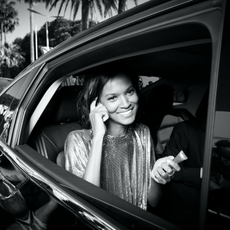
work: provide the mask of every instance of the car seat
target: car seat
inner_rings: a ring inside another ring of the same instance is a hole
[[[180,108],[181,109],[177,109],[172,107],[168,112],[163,118],[159,128],[157,132],[157,143],[156,150],[158,154],[162,154],[166,145],[169,140],[174,127],[174,126],[180,122],[186,121],[187,120],[194,119],[194,117],[188,110]]]
[[[149,127],[154,144],[156,147],[157,141],[157,133],[163,119],[166,114],[168,114],[172,106],[173,102],[173,90],[172,86],[168,85],[158,85],[153,88],[152,89],[147,99],[145,113],[142,119],[142,123],[146,124]]]
[[[79,86],[67,86],[69,87],[64,87],[60,89],[55,97],[53,109],[52,113],[53,115],[53,123],[42,128],[37,131],[33,137],[32,145],[34,146],[37,151],[45,157],[56,163],[57,158],[58,154],[64,150],[64,143],[67,136],[70,132],[74,130],[81,129],[81,127],[78,121],[76,110],[76,106],[75,101],[77,95],[80,89]]]

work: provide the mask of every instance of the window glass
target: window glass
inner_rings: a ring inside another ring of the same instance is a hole
[[[82,76],[77,76],[79,75],[76,76],[72,75],[70,76],[62,83],[61,87],[69,86],[78,85],[83,85],[84,80],[84,76],[80,75]]]
[[[161,79],[159,77],[149,76],[139,76],[139,88],[140,90],[150,85],[159,80]]]
[[[8,131],[10,127],[10,125],[14,115],[14,112],[16,109],[24,91],[25,90],[20,90],[22,87],[26,79],[26,77],[23,77],[9,88],[0,98],[0,135],[3,140],[6,141],[8,136]]]

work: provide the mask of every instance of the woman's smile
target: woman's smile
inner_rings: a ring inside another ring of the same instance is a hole
[[[119,114],[125,117],[128,117],[132,114],[134,106],[133,106],[129,109],[124,111],[116,112]]]

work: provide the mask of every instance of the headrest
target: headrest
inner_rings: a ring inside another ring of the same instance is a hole
[[[155,144],[157,143],[157,139],[156,135],[159,128],[165,115],[169,112],[172,107],[173,103],[173,90],[172,86],[168,85],[158,85],[153,88],[152,89],[148,98],[147,103],[146,113],[145,122],[146,125],[149,126],[153,140]]]
[[[150,93],[149,97],[148,98],[148,105],[147,109],[151,110],[150,111],[155,113],[157,111],[155,110],[161,111],[165,111],[170,110],[173,104],[173,90],[172,86],[168,85],[158,85],[154,87]]]
[[[78,121],[76,109],[76,98],[81,89],[81,86],[65,86],[67,87],[62,87],[57,93],[54,103],[53,112],[53,119],[55,123],[64,123],[69,122]]]

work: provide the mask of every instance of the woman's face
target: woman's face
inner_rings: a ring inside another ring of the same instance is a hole
[[[136,91],[130,79],[130,78],[123,74],[119,74],[116,78],[108,81],[105,85],[103,89],[100,98],[100,102],[107,108],[109,115],[110,119],[110,123],[112,121],[119,124],[124,125],[128,125],[134,122],[136,115],[138,107],[138,96]]]

